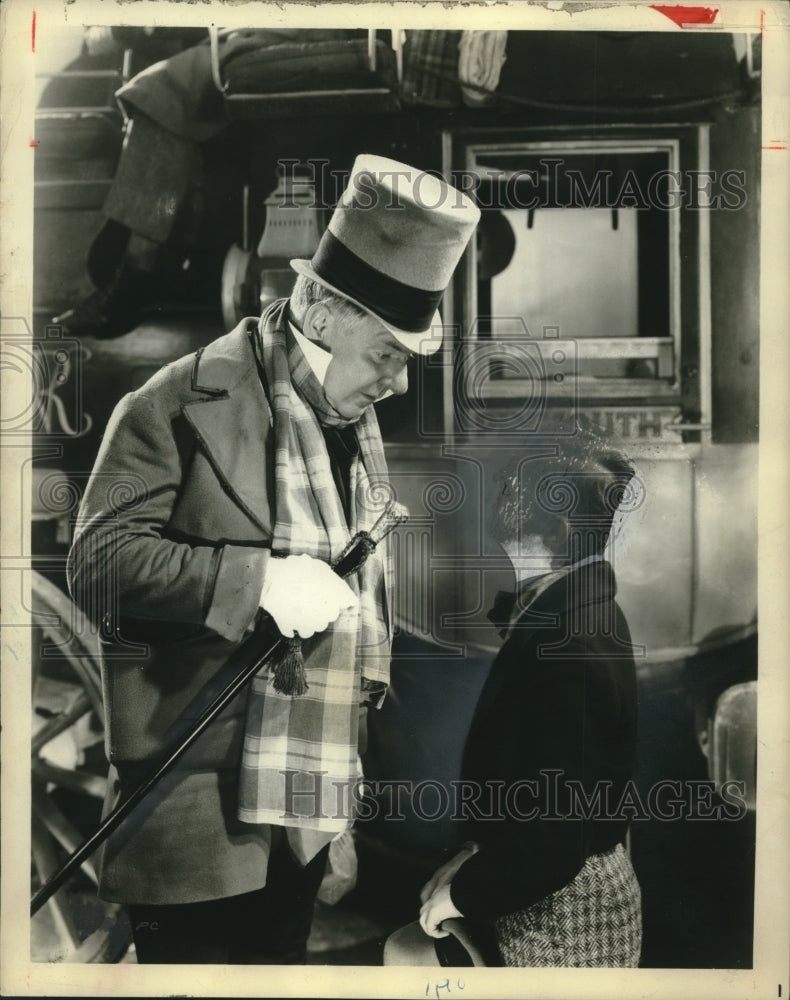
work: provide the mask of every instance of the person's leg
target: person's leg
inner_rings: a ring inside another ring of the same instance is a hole
[[[325,846],[307,866],[301,866],[291,852],[286,839],[283,835],[273,846],[267,873],[267,885],[260,890],[233,899],[233,922],[236,929],[231,947],[231,962],[237,964],[302,964],[306,961],[307,943],[310,933],[316,896],[323,877],[329,847]]]
[[[169,283],[161,270],[163,249],[173,234],[174,228],[188,196],[191,180],[199,160],[198,144],[175,135],[140,112],[129,123],[114,179],[103,208],[106,221],[87,252],[86,269],[96,290],[52,321],[66,326],[73,335],[88,335],[102,338],[122,335],[140,324],[146,307],[158,299]]]
[[[177,214],[185,200],[198,155],[197,143],[178,136],[137,110],[128,125],[115,176],[103,208],[106,217],[127,227],[131,232],[155,244],[164,244],[171,235]]]
[[[138,963],[143,964],[227,964],[230,959],[231,922],[228,918],[229,900],[221,899],[197,903],[164,905],[135,904],[127,906]]]
[[[142,964],[304,964],[316,896],[323,878],[329,846],[325,846],[308,865],[302,867],[294,857],[281,830],[274,843],[268,866],[266,887],[249,893],[201,903],[162,905],[133,904],[128,907],[138,962]]]

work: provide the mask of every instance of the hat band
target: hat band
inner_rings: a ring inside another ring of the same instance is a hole
[[[342,243],[330,230],[326,230],[312,260],[313,267],[317,274],[341,292],[358,301],[387,323],[401,330],[418,333],[426,331],[430,326],[443,294],[443,290],[431,291],[415,288],[387,275],[368,264]]]

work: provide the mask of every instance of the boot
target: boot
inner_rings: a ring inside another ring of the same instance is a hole
[[[64,326],[73,336],[87,336],[99,339],[111,339],[129,332],[140,324],[147,309],[154,304],[160,290],[156,267],[159,245],[136,234],[115,220],[109,219],[94,240],[88,252],[86,263],[88,274],[96,289],[73,307],[53,318],[51,322]]]

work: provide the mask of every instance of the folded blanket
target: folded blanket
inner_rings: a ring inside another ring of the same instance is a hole
[[[482,106],[491,102],[499,82],[501,70],[506,58],[505,51],[508,31],[463,31],[459,46],[459,57],[458,70],[464,103],[472,107]]]
[[[222,34],[219,46],[220,73],[229,95],[352,89],[369,89],[372,93],[355,98],[342,108],[349,113],[398,110],[395,54],[380,40],[376,45],[376,71],[371,73],[368,60],[367,31],[243,29]],[[213,80],[210,48],[207,41],[144,69],[116,92],[116,96],[131,116],[140,111],[162,127],[185,140],[201,142],[219,134],[227,125],[228,117],[240,117],[237,109],[231,114]],[[250,117],[309,113],[303,101],[282,101],[267,110],[250,107]],[[310,102],[310,113],[337,112],[337,98]],[[375,93],[382,88],[391,88],[391,94]]]
[[[332,40],[277,44],[266,47],[252,47],[234,52],[232,58],[224,58],[222,62],[222,74],[226,87],[226,96],[237,94],[257,94],[385,87],[397,88],[394,52],[380,40],[376,44],[376,64],[374,72],[370,69],[366,39],[336,39]]]

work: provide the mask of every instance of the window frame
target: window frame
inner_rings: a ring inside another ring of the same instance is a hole
[[[709,213],[702,204],[695,211],[678,202],[668,212],[669,278],[669,333],[668,337],[580,338],[574,341],[588,358],[655,356],[664,374],[653,378],[608,378],[572,379],[566,384],[546,384],[548,401],[555,406],[567,401],[583,405],[677,407],[678,442],[690,439],[684,430],[709,433],[710,399],[710,308]],[[477,171],[480,156],[525,154],[542,157],[599,154],[659,153],[667,155],[667,170],[679,172],[685,187],[688,171],[705,171],[708,166],[708,124],[648,124],[599,125],[593,132],[588,126],[573,125],[446,130],[443,134],[443,173],[452,184],[454,171]],[[477,316],[477,266],[474,240],[461,261],[445,300],[444,319],[454,332],[445,362],[445,431],[451,436],[457,432],[455,387],[458,383],[456,367],[467,363],[477,348],[474,326]],[[533,382],[511,377],[487,380],[481,399],[504,405],[535,389]],[[559,341],[546,340],[532,331],[529,343],[542,352],[554,349]]]

